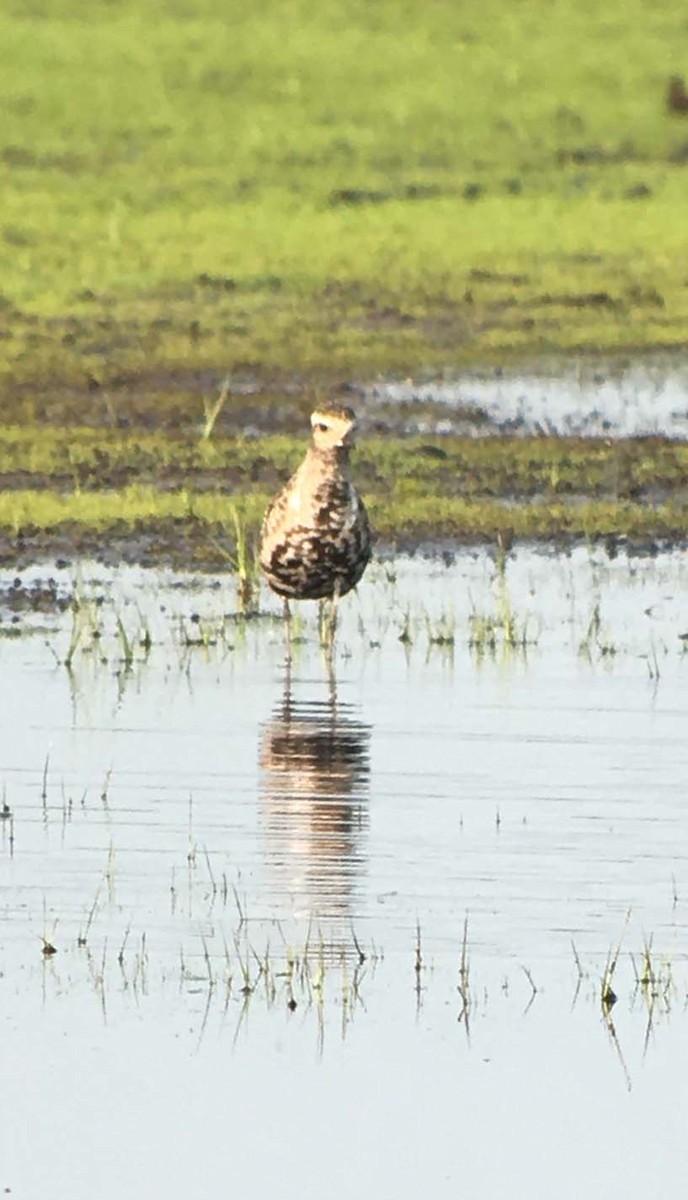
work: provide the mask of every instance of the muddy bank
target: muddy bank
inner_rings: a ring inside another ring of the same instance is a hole
[[[121,522],[105,530],[88,529],[74,522],[54,529],[28,529],[16,535],[0,528],[0,565],[21,571],[35,563],[50,562],[60,569],[88,559],[109,567],[121,564],[232,575],[234,570],[228,560],[234,549],[229,531],[224,526],[211,526],[201,522],[171,520],[131,526]],[[497,554],[507,551],[517,544],[533,544],[566,553],[582,543],[593,544],[580,530],[553,532],[541,537],[514,538],[506,519],[503,530],[480,532],[467,526],[453,532],[448,529],[410,528],[394,537],[379,534],[375,543],[375,559],[385,561],[400,553],[441,559],[449,564],[463,548],[492,546]],[[675,548],[685,548],[688,544],[687,527],[673,529],[658,518],[656,532],[628,534],[618,529],[592,539],[612,557],[622,550],[650,556]],[[26,598],[20,588],[12,600],[13,605],[33,608],[53,605],[50,592]]]
[[[44,558],[70,561],[89,556],[109,565],[120,562],[226,570],[234,553],[237,514],[248,541],[255,541],[264,506],[289,476],[305,451],[310,408],[329,394],[354,406],[359,416],[360,436],[352,470],[368,504],[380,547],[416,551],[448,546],[535,541],[567,546],[578,540],[616,545],[621,539],[646,549],[685,543],[688,533],[688,359],[677,354],[629,361],[540,362],[521,373],[487,369],[459,375],[363,383],[339,378],[321,389],[299,374],[268,382],[257,373],[236,374],[224,383],[218,375],[175,372],[121,380],[118,393],[93,386],[88,411],[79,392],[56,388],[21,422],[16,413],[0,427],[0,563],[18,566]],[[9,417],[11,389],[4,397],[5,415]]]
[[[336,369],[280,370],[254,363],[227,365],[142,365],[126,370],[106,369],[92,374],[83,361],[63,376],[40,373],[27,379],[15,371],[4,378],[0,392],[0,423],[37,429],[71,426],[111,432],[163,433],[171,437],[194,438],[203,430],[209,412],[225,386],[228,390],[213,427],[216,435],[254,438],[274,434],[299,434],[312,407],[325,396],[347,399],[372,429],[400,437],[429,432],[475,437],[549,435],[595,437],[661,436],[688,439],[688,357],[682,349],[629,352],[622,355],[559,354],[490,365],[435,370],[421,366],[409,376],[396,369],[381,377],[369,369],[352,376]]]

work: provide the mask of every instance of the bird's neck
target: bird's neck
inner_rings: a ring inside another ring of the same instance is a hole
[[[309,469],[318,470],[324,470],[346,474],[348,470],[350,450],[347,446],[334,447],[327,449],[311,446],[308,452],[306,460]]]

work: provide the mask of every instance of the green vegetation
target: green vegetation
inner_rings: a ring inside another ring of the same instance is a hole
[[[416,435],[405,437],[366,436],[353,457],[353,472],[367,497],[431,500],[435,497],[523,499],[544,496],[559,498],[589,496],[627,500],[658,500],[670,496],[688,499],[688,444],[652,438],[613,441],[555,437],[538,438],[433,436]],[[297,437],[273,435],[258,438],[216,437],[212,442],[164,431],[135,433],[100,429],[43,427],[38,435],[31,427],[0,427],[0,488],[21,481],[23,486],[77,494],[114,489],[136,482],[133,493],[156,487],[181,514],[191,501],[183,493],[270,494],[285,481],[301,459],[308,438],[304,431]]]
[[[0,53],[0,246],[4,248],[0,303],[0,551],[7,560],[33,550],[89,549],[145,529],[150,558],[177,541],[174,556],[219,563],[236,552],[236,529],[255,529],[262,506],[302,451],[290,437],[230,440],[234,430],[299,432],[312,400],[343,380],[579,351],[613,352],[685,345],[688,322],[688,277],[684,230],[688,119],[666,111],[667,76],[682,71],[686,16],[670,1],[534,0],[530,3],[428,4],[421,1],[263,0],[242,7],[213,1],[13,0],[5,6]],[[685,452],[660,442],[611,447],[568,441],[459,440],[367,442],[356,470],[383,538],[577,535],[686,535]]]
[[[0,369],[12,405],[31,395],[38,411],[50,406],[49,391],[66,387],[82,397],[84,419],[100,405],[100,393],[184,378],[197,393],[196,371],[249,371],[263,379],[365,375],[547,352],[681,345],[685,341],[688,303],[684,224],[688,120],[665,111],[667,75],[685,69],[686,14],[670,0],[647,6],[639,0],[533,0],[529,3],[427,4],[421,1],[261,0],[240,7],[215,0],[160,0],[156,3],[17,0],[5,6],[0,53],[0,242],[4,243]]]
[[[30,428],[0,428],[0,503],[0,558],[12,560],[26,551],[56,552],[119,546],[122,553],[158,561],[161,548],[169,559],[236,568],[249,605],[254,586],[252,549],[259,521],[270,496],[285,481],[303,453],[304,438],[273,436],[256,439],[181,437],[170,433],[138,434],[82,428],[42,430],[38,441]],[[357,453],[354,474],[365,495],[376,530],[382,539],[402,546],[451,536],[463,540],[490,539],[616,536],[685,538],[688,528],[688,446],[655,439],[609,442],[556,438],[415,438],[369,438]]]

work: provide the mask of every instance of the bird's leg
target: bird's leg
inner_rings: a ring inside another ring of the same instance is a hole
[[[334,632],[332,624],[332,609],[330,600],[321,600],[319,614],[319,623],[320,645],[330,689],[332,692],[332,682],[334,678]]]
[[[336,679],[332,646],[328,647],[323,646],[323,655],[327,677],[329,702],[333,727],[336,720],[336,706],[337,702]]]
[[[327,600],[323,598],[318,601],[318,630],[320,646],[324,649],[327,643],[327,612],[326,610]]]
[[[288,649],[285,661],[284,686],[282,705],[282,717],[285,723],[289,723],[291,719],[293,703],[292,698],[292,660]]]
[[[334,640],[333,609],[331,599],[322,599],[319,603],[318,625],[319,633],[319,639],[321,648],[328,652],[332,651]]]
[[[288,599],[284,598],[284,605],[285,636],[286,652],[286,661],[287,671],[290,673],[292,657],[292,632],[291,611]]]
[[[337,623],[338,605],[341,588],[341,583],[337,579],[333,592],[330,604],[330,634],[332,643],[334,643]]]
[[[333,651],[335,639],[337,620],[337,608],[340,592],[340,583],[336,582],[331,598],[321,600],[319,610],[319,632],[321,645],[330,655]]]

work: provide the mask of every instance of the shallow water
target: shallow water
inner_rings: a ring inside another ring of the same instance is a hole
[[[587,437],[627,437],[660,435],[680,439],[688,439],[688,364],[684,362],[648,361],[610,370],[583,363],[568,372],[516,374],[499,371],[492,375],[467,375],[454,380],[379,382],[366,389],[366,401],[374,407],[376,402],[389,401],[402,405],[420,401],[428,406],[428,417],[413,421],[419,432],[443,433],[458,430],[464,433],[508,432],[539,433]]]
[[[237,621],[233,582],[82,565],[78,575],[47,568],[0,580],[1,644],[4,816],[0,822],[1,1185],[24,1197],[184,1196],[230,1185],[245,1193],[407,1195],[421,1187],[497,1198],[521,1180],[531,1196],[579,1196],[592,1185],[626,1196],[657,1195],[657,1171],[676,1181],[685,1169],[688,845],[686,704],[687,562],[679,552],[643,559],[577,551],[561,557],[518,549],[501,572],[487,553],[464,553],[448,564],[414,559],[378,564],[343,609],[333,670],[321,658],[310,606],[287,674],[276,604],[252,622]],[[31,590],[51,573],[57,595],[80,594],[79,643],[66,670],[73,615],[30,605]],[[612,985],[619,1000],[606,1016],[599,1001],[605,964],[621,945]],[[646,946],[654,982],[639,986]]]

